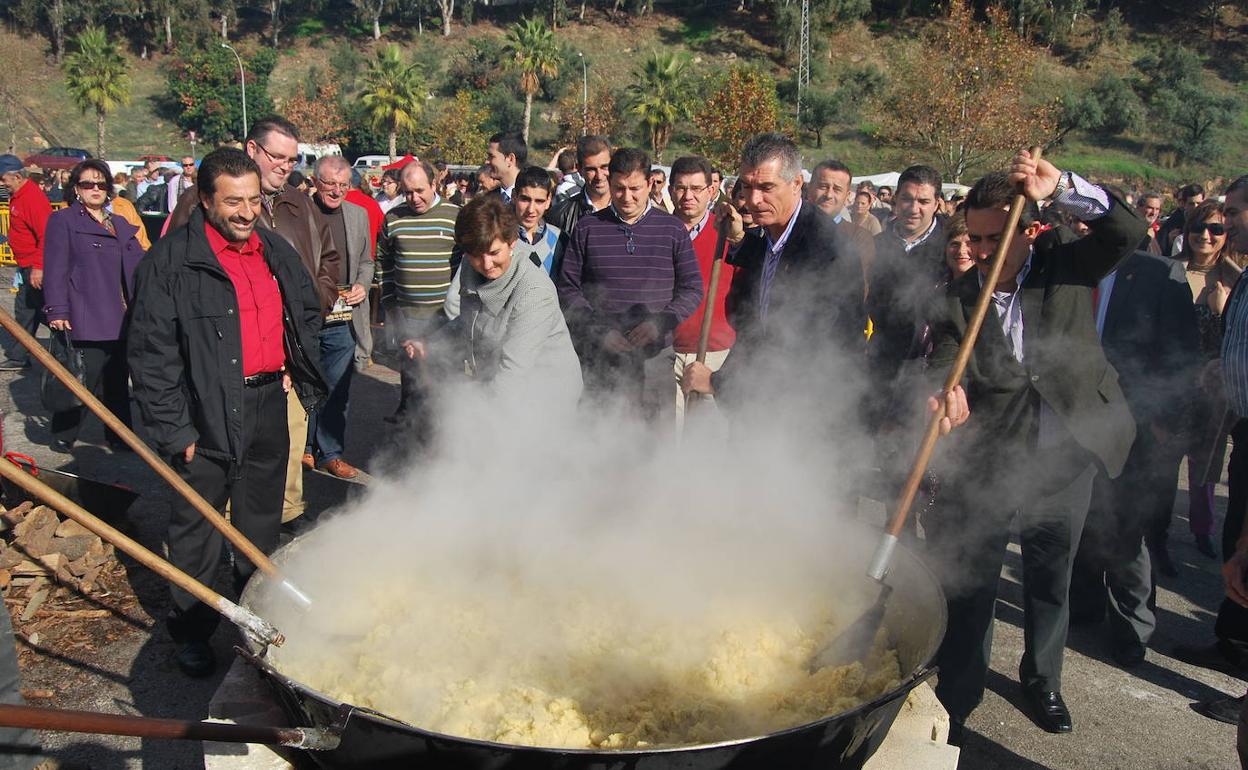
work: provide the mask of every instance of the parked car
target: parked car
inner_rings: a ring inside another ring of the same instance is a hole
[[[90,153],[80,148],[60,147],[50,147],[26,157],[23,162],[26,167],[33,166],[45,169],[70,169],[81,161],[93,157]]]

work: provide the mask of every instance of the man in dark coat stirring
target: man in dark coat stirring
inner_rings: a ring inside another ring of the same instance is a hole
[[[966,218],[972,254],[980,266],[952,283],[933,320],[932,373],[942,376],[954,360],[1019,187],[1029,202],[1007,253],[989,311],[970,358],[964,381],[971,418],[948,450],[955,452],[934,510],[924,520],[930,554],[941,575],[949,606],[949,627],[937,657],[941,677],[935,691],[952,718],[951,743],[961,740],[963,723],[982,699],[988,668],[997,589],[1013,516],[1019,514],[1022,545],[1025,647],[1019,671],[1024,694],[1039,724],[1049,732],[1071,732],[1072,719],[1061,695],[1062,658],[1069,622],[1068,592],[1072,567],[1097,471],[1115,478],[1121,471],[1135,436],[1135,425],[1114,370],[1102,351],[1093,316],[1093,288],[1141,241],[1145,225],[1130,207],[1106,191],[1023,151],[1014,160],[1010,174],[994,173],[978,181],[966,199]],[[1090,224],[1090,235],[1073,243],[1036,242],[1041,230],[1035,201],[1051,197],[1055,207]]]

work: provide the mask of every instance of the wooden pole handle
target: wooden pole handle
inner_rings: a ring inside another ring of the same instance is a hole
[[[96,712],[47,708],[8,704],[0,704],[0,726],[41,730],[141,737],[274,745],[315,750],[334,749],[338,744],[338,736],[329,731],[313,728],[256,726],[107,714]]]
[[[233,546],[262,571],[276,578],[278,570],[272,561],[228,521],[164,461],[157,456],[139,437],[114,414],[8,313],[0,308],[0,326],[10,333],[30,352],[32,356],[63,384],[112,431],[117,435],[163,479],[188,501],[192,507],[213,525]]]
[[[141,564],[189,593],[195,598],[220,613],[250,636],[263,644],[282,644],[282,636],[272,626],[244,608],[230,601],[123,533],[87,511],[32,475],[21,469],[15,462],[0,457],[0,476],[20,487],[136,560]]]
[[[717,230],[717,236],[711,271],[704,301],[704,311],[701,323],[696,358],[697,363],[705,363],[715,309],[714,299],[718,289],[727,242],[726,232],[721,225]]]
[[[994,290],[1004,266],[1006,255],[1011,245],[1027,201],[1021,191],[1012,202],[1005,226],[994,254],[958,351],[944,384],[944,391],[948,392],[960,384],[977,339],[991,304]],[[940,433],[940,423],[945,414],[943,401],[929,421],[909,476],[903,488],[887,530],[888,535],[895,538],[900,536]],[[1033,159],[1040,160],[1042,152],[1041,147],[1031,147],[1030,152]]]

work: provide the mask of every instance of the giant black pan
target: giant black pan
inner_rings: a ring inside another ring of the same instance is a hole
[[[273,688],[283,709],[294,725],[340,728],[341,744],[332,751],[306,752],[317,765],[326,769],[413,770],[747,770],[861,768],[880,745],[910,691],[932,674],[930,666],[947,626],[944,596],[930,570],[912,552],[898,548],[887,582],[894,587],[885,618],[906,675],[896,688],[857,708],[782,732],[726,742],[676,748],[617,751],[549,749],[502,744],[462,738],[427,731],[368,709],[352,707],[283,675],[260,655],[244,654]],[[255,580],[243,595],[244,603],[259,590]]]

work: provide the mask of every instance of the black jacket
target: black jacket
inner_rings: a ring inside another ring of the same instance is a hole
[[[932,305],[933,292],[944,280],[947,273],[944,262],[945,233],[943,221],[938,216],[928,238],[908,252],[891,224],[874,239],[875,255],[868,273],[867,312],[873,323],[873,332],[868,344],[868,358],[874,380],[879,383],[892,383],[904,361],[920,357],[925,353],[919,343],[925,332]]]
[[[581,189],[578,189],[569,197],[553,205],[547,212],[544,218],[547,223],[554,225],[567,237],[571,237],[572,230],[582,216],[594,210]]]
[[[196,442],[198,454],[228,462],[237,470],[243,430],[242,345],[234,287],[212,251],[205,232],[203,210],[196,207],[186,225],[171,231],[152,246],[136,270],[135,300],[131,310],[127,356],[133,388],[150,441],[163,455],[172,456]],[[318,332],[322,324],[321,308],[314,286],[298,255],[284,238],[271,231],[257,228],[266,260],[279,285],[283,303],[287,367],[302,402],[310,409],[328,391],[320,367]]]
[[[855,366],[861,362],[865,324],[862,262],[845,232],[829,216],[811,203],[803,203],[780,259],[769,293],[767,317],[761,317],[760,294],[768,240],[761,228],[749,230],[739,248],[727,258],[729,263],[738,267],[726,301],[726,316],[737,332],[737,340],[720,370],[712,377],[718,400],[746,398],[735,390],[743,378],[756,379],[773,363],[787,360],[786,370],[792,371],[792,361],[803,361],[813,365],[836,358],[835,366],[848,362]]]
[[[1141,430],[1147,430],[1150,423],[1156,423],[1172,434],[1186,433],[1192,430],[1199,392],[1198,381],[1204,361],[1201,355],[1198,324],[1182,262],[1137,251],[1119,267],[1107,307],[1101,338],[1106,357],[1117,372],[1129,407]]]
[[[991,307],[972,352],[964,379],[971,416],[957,443],[969,449],[965,460],[978,464],[977,474],[986,479],[1007,471],[1022,472],[1022,467],[995,468],[996,463],[1024,461],[1037,436],[1041,400],[1047,403],[1076,442],[1096,457],[1111,478],[1119,475],[1135,436],[1135,424],[1114,369],[1108,362],[1096,332],[1092,294],[1099,281],[1136,248],[1146,225],[1124,202],[1115,198],[1107,215],[1090,223],[1091,234],[1068,244],[1055,238],[1037,240],[1019,298],[1022,304],[1024,360],[1020,365],[1010,352],[999,321]],[[951,284],[932,326],[934,350],[930,359],[932,374],[942,380],[954,359],[980,291],[979,272],[973,269]]]

